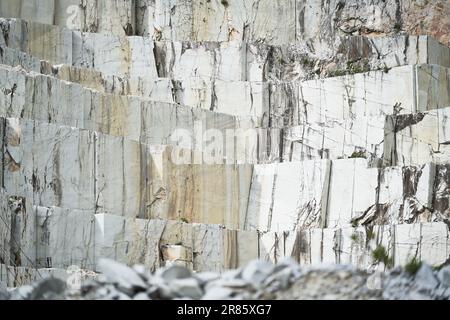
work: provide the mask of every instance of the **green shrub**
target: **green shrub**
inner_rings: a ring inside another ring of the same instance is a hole
[[[376,235],[376,234],[373,230],[369,229],[369,231],[368,229],[366,233],[367,235],[367,240],[370,240],[375,239]]]
[[[180,222],[189,223],[189,221],[185,218],[184,217],[180,219],[182,221]]]
[[[413,258],[404,266],[404,270],[409,273],[409,274],[414,275],[418,272],[422,265],[422,262],[419,260],[415,258]]]
[[[355,151],[355,153],[354,151],[350,157],[351,158],[366,158],[365,152],[363,151]]]
[[[394,263],[394,262],[393,258],[388,255],[387,251],[384,246],[380,245],[372,252],[373,260],[374,258],[375,263],[382,263],[388,268],[389,268],[393,267]]]
[[[350,239],[354,242],[357,242],[359,238],[359,235],[357,233],[353,233],[350,238],[352,238]]]

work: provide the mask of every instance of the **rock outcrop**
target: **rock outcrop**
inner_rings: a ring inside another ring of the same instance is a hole
[[[258,259],[278,263],[288,256],[303,266],[324,263],[352,265],[363,271],[310,269],[294,286],[300,288],[318,280],[310,292],[299,296],[295,289],[280,292],[278,298],[315,298],[324,294],[317,288],[323,276],[332,293],[334,277],[349,279],[349,288],[355,288],[372,273],[420,261],[432,266],[442,266],[450,257],[450,8],[448,1],[418,1],[208,0],[22,1],[2,0],[0,7],[0,286],[20,287],[50,275],[69,282],[73,267],[89,278],[95,277],[104,258],[128,265],[141,265],[151,271],[174,265],[196,272],[225,273]],[[398,277],[387,292],[369,293],[349,290],[346,297],[399,298],[399,292],[416,284]],[[194,298],[230,296],[229,288],[222,287],[210,297],[190,276],[173,286]],[[120,299],[136,288],[147,289],[140,278],[132,275],[115,283],[126,291],[116,292]],[[52,283],[52,298],[64,292],[57,283]],[[424,266],[416,277],[436,277]],[[448,288],[428,297],[449,298]],[[31,294],[31,287],[24,287],[19,296]],[[112,288],[109,284],[97,290],[107,292]]]

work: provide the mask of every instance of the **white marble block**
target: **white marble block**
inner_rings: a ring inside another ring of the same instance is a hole
[[[374,205],[376,201],[376,191],[378,184],[378,169],[374,168],[367,168],[367,162],[363,159],[347,159],[333,161],[331,166],[327,219],[327,227],[341,227],[348,226],[352,223],[352,219],[359,217]]]
[[[330,166],[329,161],[306,161],[302,162],[285,163],[255,166],[252,182],[249,205],[245,224],[245,228],[249,230],[274,231],[285,231],[316,226],[323,226],[326,213]]]
[[[86,131],[82,131],[67,127],[61,127],[44,123],[8,118],[5,125],[6,134],[3,149],[5,157],[4,168],[5,189],[8,193],[18,195],[32,199],[35,205],[53,205],[87,211],[93,211],[95,206],[94,173],[94,133]]]
[[[93,214],[86,213],[75,210],[52,207],[33,207],[35,216],[36,214],[37,258],[36,264],[40,268],[60,268],[65,269],[71,266],[76,266],[82,269],[86,269],[93,270],[95,266],[95,254],[94,250],[95,244],[95,222]]]
[[[96,213],[102,213],[119,214],[129,218],[138,217],[144,215],[146,211],[144,200],[146,196],[147,182],[151,177],[147,175],[147,168],[149,164],[147,160],[150,156],[146,147],[137,142],[128,140],[122,138],[105,135],[96,135],[95,150],[96,157],[95,168],[96,188],[95,192],[96,196]]]

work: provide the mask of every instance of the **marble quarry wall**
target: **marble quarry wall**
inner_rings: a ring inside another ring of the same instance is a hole
[[[391,267],[373,256],[374,250],[383,246],[392,265],[404,265],[414,258],[438,266],[450,258],[450,7],[448,1],[387,1],[151,0],[44,0],[34,1],[0,0],[0,286],[16,287],[49,275],[67,279],[69,269],[75,266],[89,274],[97,271],[100,258],[108,258],[130,265],[143,264],[152,270],[170,264],[180,264],[196,271],[223,271],[244,265],[255,258],[277,262],[289,257],[303,264],[331,263],[352,265],[371,271]]]

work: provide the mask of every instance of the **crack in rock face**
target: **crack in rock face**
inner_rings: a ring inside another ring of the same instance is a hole
[[[280,0],[39,0],[0,0],[0,299],[98,299],[117,300],[180,299],[449,299],[450,203],[450,4],[449,0]]]

